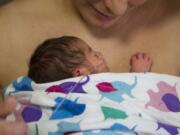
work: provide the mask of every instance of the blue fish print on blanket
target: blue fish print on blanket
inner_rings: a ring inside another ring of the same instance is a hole
[[[58,127],[58,131],[57,131],[54,133],[51,132],[47,134],[50,135],[64,135],[64,133],[73,132],[81,131],[79,123],[74,123],[66,122],[62,122],[57,125]]]
[[[63,98],[59,97],[55,99],[55,101],[57,104],[52,108],[53,112],[50,118],[50,120],[55,119],[61,119],[73,117],[77,115],[79,115],[83,113],[85,109],[86,105],[84,104],[78,104],[77,101],[79,99],[77,99],[74,101],[72,101],[65,99],[62,104],[61,107],[57,108],[59,109],[57,110],[56,109],[56,108],[58,105],[59,104],[62,102]],[[55,110],[56,110],[56,112],[54,112]]]
[[[133,98],[132,92],[133,88],[137,85],[137,78],[136,75],[133,83],[133,84],[130,85],[124,82],[118,81],[116,81],[109,83],[106,82],[100,83],[97,85],[96,86],[99,90],[101,95],[104,97],[105,97],[114,101],[121,102],[123,101],[123,99],[122,95],[125,94]]]
[[[127,133],[135,133],[135,129],[137,126],[136,125],[131,129],[124,125],[117,123],[114,124],[110,127],[112,128],[110,129],[115,130]]]
[[[110,130],[100,130],[98,131],[85,131],[84,130],[83,135],[124,135],[122,134],[114,132],[116,131]]]
[[[32,81],[29,77],[23,76],[25,77],[20,78],[20,80],[16,80],[12,82],[14,83],[12,83],[14,88],[15,88],[15,92],[22,91],[22,90],[25,91],[33,91],[33,89],[31,85]]]
[[[54,85],[46,89],[46,92],[49,92],[47,93],[52,92],[58,92],[67,93],[65,94],[69,93],[72,89],[75,89],[71,92],[76,93],[87,93],[83,90],[82,86],[89,82],[90,79],[89,76],[86,76],[86,80],[85,80],[82,82],[65,82],[58,85]]]

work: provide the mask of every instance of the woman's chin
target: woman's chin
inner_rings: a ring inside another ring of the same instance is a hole
[[[103,29],[107,29],[113,26],[117,21],[117,20],[103,21],[99,20],[95,20],[90,22],[89,20],[89,24],[97,28]]]

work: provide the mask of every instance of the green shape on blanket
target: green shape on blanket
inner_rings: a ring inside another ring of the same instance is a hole
[[[35,128],[36,132],[35,135],[39,135],[38,125],[36,124],[35,123]]]
[[[116,119],[120,119],[118,118],[123,119],[124,119],[128,117],[128,115],[123,111],[116,109],[108,107],[102,106],[101,109],[104,115],[105,119],[105,120],[109,118]]]

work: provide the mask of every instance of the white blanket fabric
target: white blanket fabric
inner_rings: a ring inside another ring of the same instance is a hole
[[[180,77],[161,74],[149,73],[103,73],[86,76],[83,76],[49,83],[37,84],[27,77],[21,77],[14,81],[6,89],[6,95],[12,95],[16,97],[18,101],[16,112],[8,116],[7,120],[25,121],[28,125],[28,133],[31,135],[61,135],[65,134],[78,135],[121,135],[130,134],[147,135],[151,134],[166,135],[175,135],[180,134]]]

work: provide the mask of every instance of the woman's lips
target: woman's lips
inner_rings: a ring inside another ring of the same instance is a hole
[[[94,11],[95,11],[95,15],[99,20],[104,21],[110,21],[114,19],[114,17],[103,13],[98,10],[97,9],[93,7]]]

